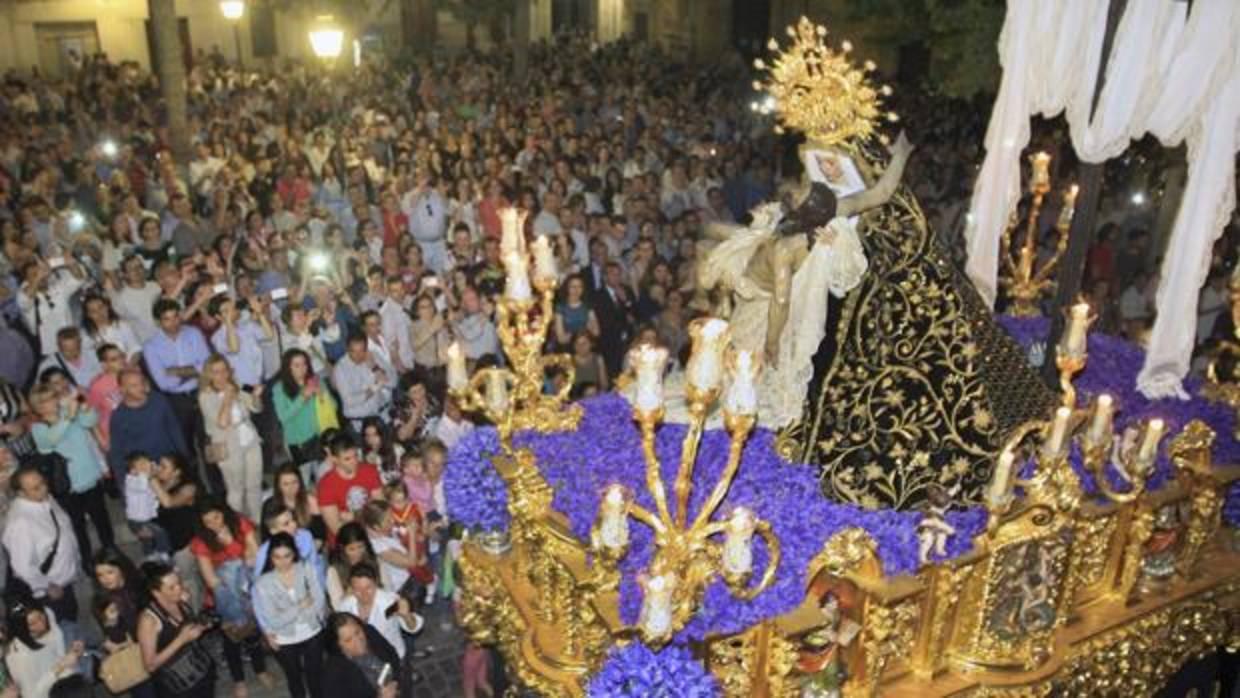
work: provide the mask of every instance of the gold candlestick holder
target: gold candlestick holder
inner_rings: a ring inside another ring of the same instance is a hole
[[[575,375],[575,365],[571,356],[564,354],[542,354],[554,314],[555,279],[537,278],[533,282],[539,298],[527,300],[500,299],[497,306],[497,332],[504,353],[508,360],[507,368],[494,367],[477,371],[465,387],[449,391],[463,410],[481,413],[497,427],[502,444],[509,449],[512,434],[521,430],[555,432],[576,429],[581,419],[581,406],[568,405],[568,398]],[[563,388],[553,394],[544,393],[544,379],[548,368],[559,367],[566,375]],[[507,399],[504,404],[493,404],[489,397],[493,381],[501,381]]]
[[[655,646],[665,644],[696,613],[707,585],[717,577],[722,578],[734,596],[751,600],[772,584],[781,558],[780,544],[769,523],[745,511],[743,517],[748,524],[745,538],[731,544],[714,540],[721,535],[730,536],[730,520],[711,520],[726,497],[740,465],[743,448],[757,420],[753,414],[733,414],[724,407],[724,426],[731,438],[726,464],[704,503],[690,521],[689,503],[693,485],[693,472],[709,409],[719,396],[718,388],[703,390],[687,385],[686,395],[690,419],[682,445],[679,466],[670,503],[655,445],[656,431],[665,414],[664,408],[644,409],[634,406],[634,417],[640,426],[642,450],[646,466],[646,486],[654,502],[654,512],[627,499],[624,515],[652,529],[655,549],[646,577],[658,580],[659,595],[671,595],[667,609],[649,610],[653,593],[648,587],[638,631],[644,641]],[[627,547],[609,550],[600,541],[601,520],[595,524],[591,542],[599,564],[612,568],[627,552]],[[749,548],[751,535],[764,539],[769,558],[756,586],[748,586],[753,574]],[[729,555],[738,555],[743,560],[738,565]]]
[[[1016,316],[1029,317],[1042,315],[1038,305],[1042,296],[1056,287],[1056,281],[1051,278],[1067,247],[1069,233],[1074,212],[1074,203],[1077,189],[1074,184],[1066,190],[1064,196],[1064,209],[1055,226],[1055,251],[1051,258],[1039,266],[1037,262],[1038,223],[1045,197],[1051,188],[1046,170],[1050,158],[1044,152],[1030,156],[1034,172],[1030,185],[1031,202],[1019,250],[1014,253],[1012,247],[1019,220],[1014,216],[1001,237],[1001,269],[999,283],[1013,301],[1007,312]]]

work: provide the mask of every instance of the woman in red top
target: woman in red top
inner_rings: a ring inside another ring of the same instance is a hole
[[[265,657],[254,622],[249,597],[252,579],[251,574],[258,551],[258,544],[253,523],[230,508],[223,499],[214,497],[205,501],[199,508],[199,530],[190,543],[190,549],[196,558],[204,582],[210,593],[213,607],[222,620],[224,654],[234,685],[233,698],[245,698],[248,694],[241,651],[243,645],[247,645],[256,676],[269,687],[274,681],[265,670]]]
[[[398,247],[401,238],[408,234],[408,217],[402,212],[395,192],[388,190],[383,193],[380,200],[382,216],[384,243],[384,247]]]

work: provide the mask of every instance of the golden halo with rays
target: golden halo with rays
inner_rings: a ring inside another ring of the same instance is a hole
[[[892,94],[889,86],[873,87],[868,76],[877,68],[873,62],[867,61],[859,67],[847,58],[853,47],[848,41],[842,42],[838,52],[826,44],[827,29],[802,16],[797,24],[786,28],[792,43],[782,51],[777,40],[771,37],[766,47],[775,54],[769,64],[761,58],[754,61],[755,69],[766,71],[767,80],[754,80],[753,89],[768,93],[766,98],[750,105],[755,112],[776,115],[776,133],[789,129],[803,132],[811,143],[830,146],[852,141],[864,141],[875,136],[879,120],[898,121],[897,114],[881,110],[881,98]],[[879,135],[880,140],[886,144],[886,136]]]

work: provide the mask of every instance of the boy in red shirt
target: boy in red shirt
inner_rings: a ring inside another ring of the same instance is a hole
[[[373,498],[383,499],[382,480],[378,468],[361,460],[357,445],[348,434],[340,432],[327,439],[328,461],[331,467],[317,483],[317,496],[321,512],[332,541],[342,524],[353,521],[365,504]]]

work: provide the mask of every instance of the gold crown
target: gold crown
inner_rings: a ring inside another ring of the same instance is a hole
[[[877,121],[884,118],[892,123],[899,119],[894,112],[883,112],[880,107],[880,97],[890,96],[892,90],[886,85],[875,89],[867,76],[877,68],[872,61],[866,61],[859,69],[847,58],[853,47],[846,40],[836,52],[825,43],[827,29],[803,16],[795,26],[789,26],[786,31],[792,39],[791,45],[781,51],[777,39],[771,38],[766,47],[776,54],[769,65],[760,58],[754,61],[755,68],[768,72],[767,81],[756,80],[753,85],[755,90],[768,93],[766,98],[750,105],[753,110],[765,114],[776,114],[775,132],[783,133],[785,128],[803,132],[811,142],[822,145],[834,145],[856,139],[863,141],[875,135]],[[886,143],[886,137],[880,135],[880,140]]]

